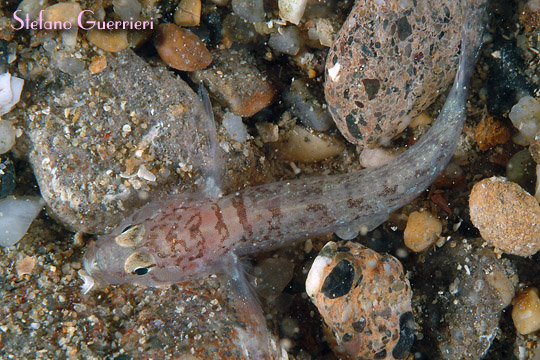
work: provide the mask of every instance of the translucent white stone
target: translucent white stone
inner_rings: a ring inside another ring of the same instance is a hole
[[[513,124],[520,132],[513,139],[514,142],[520,145],[528,145],[533,142],[536,135],[540,130],[540,102],[530,96],[526,96],[521,98],[517,104],[513,106],[509,114],[509,117]]]
[[[4,246],[7,247],[16,244],[26,233],[29,227],[32,222],[42,209],[44,205],[44,201],[39,197],[29,197],[25,198],[8,198],[0,201],[0,246]]]

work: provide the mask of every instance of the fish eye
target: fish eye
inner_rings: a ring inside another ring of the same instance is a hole
[[[133,274],[138,275],[144,275],[148,273],[149,272],[149,268],[145,267],[141,267],[136,269],[133,271]]]
[[[125,262],[124,267],[125,272],[129,274],[140,275],[144,275],[148,273],[152,268],[156,266],[156,262],[154,258],[151,254],[140,252],[135,252],[128,257]]]
[[[121,234],[115,237],[115,242],[119,245],[123,247],[132,247],[136,245],[142,241],[144,237],[145,231],[145,225],[130,225],[124,228]]]

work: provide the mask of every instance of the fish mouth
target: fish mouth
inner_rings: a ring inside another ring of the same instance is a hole
[[[98,264],[97,253],[97,249],[95,245],[95,241],[91,241],[88,245],[85,253],[83,257],[83,266],[85,270],[88,275],[94,277],[96,273],[100,271]]]

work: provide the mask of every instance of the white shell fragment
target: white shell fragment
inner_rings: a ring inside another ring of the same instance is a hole
[[[278,4],[279,8],[279,13],[281,18],[290,22],[294,24],[298,25],[303,16],[307,2],[307,0],[279,0]]]
[[[44,201],[39,197],[27,197],[25,198],[8,198],[0,201],[0,246],[8,247],[17,243],[26,233],[29,227],[32,222],[42,209],[44,205]]]
[[[13,76],[9,73],[5,73],[0,76],[0,116],[5,114],[9,112],[15,104],[16,104],[20,101],[20,97],[24,83],[24,80]]]

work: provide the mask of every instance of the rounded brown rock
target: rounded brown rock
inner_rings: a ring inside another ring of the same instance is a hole
[[[472,222],[480,231],[482,238],[503,252],[520,256],[531,256],[540,250],[540,206],[536,199],[516,184],[499,177],[491,177],[476,183],[472,189],[469,201],[470,214]]]
[[[462,12],[463,2],[443,0],[435,3],[427,0],[391,2],[368,0],[358,0],[355,4],[331,48],[327,59],[325,92],[328,105],[338,128],[349,141],[365,147],[373,147],[379,144],[386,144],[405,129],[414,117],[426,109],[452,82],[457,68],[461,37]]]
[[[310,269],[306,282],[306,292],[319,311],[327,326],[326,335],[336,355],[343,359],[402,359],[407,356],[413,343],[416,329],[411,303],[412,293],[410,284],[399,261],[391,255],[380,254],[358,243],[349,241],[337,243],[329,241],[322,249]]]
[[[161,24],[156,31],[155,44],[156,48],[161,58],[166,64],[175,69],[183,71],[193,71],[203,69],[212,63],[212,56],[201,40],[189,30],[181,28],[173,24]]]

